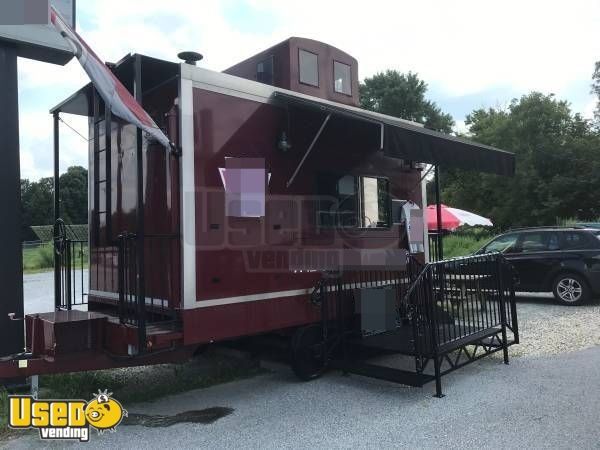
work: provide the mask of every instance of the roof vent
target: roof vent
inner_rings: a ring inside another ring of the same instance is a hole
[[[193,65],[195,66],[197,62],[203,59],[203,55],[199,53],[191,51],[186,51],[178,53],[178,58],[182,59],[187,64]]]

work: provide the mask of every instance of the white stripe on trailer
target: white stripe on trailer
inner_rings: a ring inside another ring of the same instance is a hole
[[[182,266],[181,272],[182,292],[182,305],[183,309],[196,307],[196,258],[195,231],[196,225],[195,190],[194,137],[193,108],[193,82],[189,79],[182,77],[180,81],[180,131],[182,152],[181,159],[181,226]],[[187,65],[181,64],[182,71]]]

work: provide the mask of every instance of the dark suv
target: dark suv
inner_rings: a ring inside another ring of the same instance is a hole
[[[558,302],[569,305],[579,305],[600,294],[600,230],[589,228],[555,228],[544,227],[512,230],[496,237],[476,253],[502,252],[514,266],[519,278],[519,291],[544,292],[552,291]]]

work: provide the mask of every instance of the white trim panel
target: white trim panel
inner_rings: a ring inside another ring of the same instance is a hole
[[[194,129],[193,102],[193,88],[192,81],[182,77],[180,81],[180,131],[182,155],[180,159],[181,163],[181,211],[182,253],[182,305],[183,309],[194,307],[196,302],[196,249],[195,240],[196,218],[195,198]]]
[[[259,301],[285,298],[312,294],[313,288],[300,289],[283,291],[261,293],[205,300],[199,300],[194,306],[194,308],[201,308],[218,306]],[[394,280],[381,280],[375,283],[369,283],[365,282],[357,283],[347,283],[342,286],[343,290],[365,287],[374,287],[390,285],[394,283]],[[330,291],[336,291],[338,287],[333,286],[328,289]],[[407,282],[406,278],[399,281]]]
[[[182,79],[192,80],[194,87],[214,92],[264,103],[273,103],[273,93],[279,92],[288,94],[308,100],[313,100],[329,106],[340,108],[344,110],[363,114],[368,113],[373,121],[382,120],[393,122],[408,124],[417,127],[424,127],[424,125],[419,123],[375,112],[329,100],[320,97],[316,97],[251,80],[220,72],[213,71],[188,64],[181,63],[181,75]]]

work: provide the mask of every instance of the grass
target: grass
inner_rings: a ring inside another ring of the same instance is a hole
[[[478,250],[490,240],[495,235],[487,230],[479,228],[472,228],[463,227],[463,228],[453,233],[443,237],[444,253],[444,257],[450,258],[469,255]]]
[[[92,393],[106,389],[113,393],[115,398],[125,405],[138,402],[153,401],[162,397],[195,389],[204,388],[214,385],[252,376],[262,372],[255,361],[249,362],[230,358],[215,354],[198,357],[187,362],[178,364],[167,364],[64,374],[56,374],[40,377],[40,396],[44,398],[73,398],[90,399]]]
[[[52,243],[46,243],[35,248],[23,248],[23,269],[24,273],[33,273],[51,270],[54,265],[54,249]],[[86,244],[81,251],[79,246],[76,247],[74,262],[77,268],[81,267],[82,260],[83,258],[83,267],[86,268],[88,264],[88,248]]]
[[[469,255],[480,249],[490,238],[490,237],[485,238],[465,235],[451,235],[443,237],[444,253],[444,257],[453,258],[451,257],[465,256]]]

